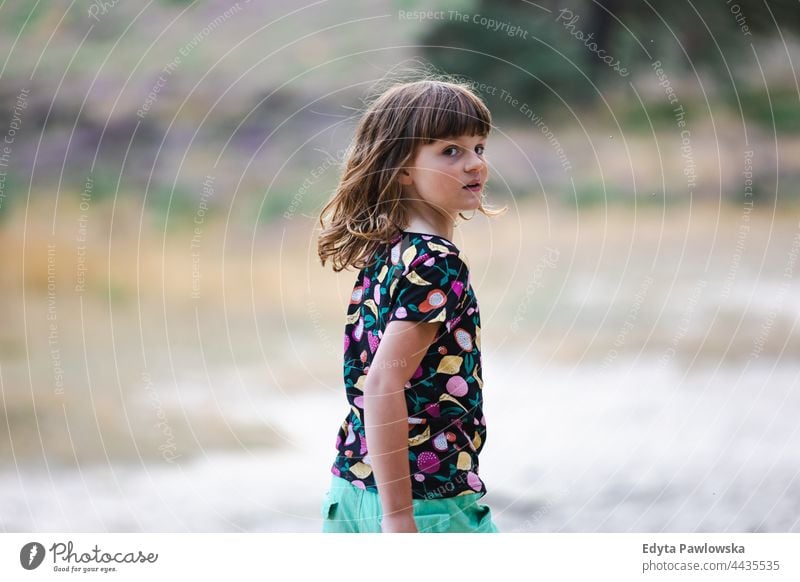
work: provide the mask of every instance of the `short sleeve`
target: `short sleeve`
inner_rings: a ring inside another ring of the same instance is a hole
[[[396,320],[426,322],[444,322],[458,315],[457,310],[468,285],[468,267],[456,253],[433,253],[430,257],[414,261],[410,270],[399,278],[394,290],[390,313],[387,323]]]

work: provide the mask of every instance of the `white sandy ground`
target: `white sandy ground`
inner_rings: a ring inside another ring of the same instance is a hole
[[[800,531],[800,364],[759,359],[744,369],[697,369],[685,379],[671,364],[663,369],[656,360],[618,361],[603,374],[537,362],[525,355],[518,361],[488,357],[484,373],[488,437],[481,459],[481,474],[490,493],[482,500],[491,506],[500,531],[570,532]],[[328,390],[273,398],[259,413],[277,424],[288,441],[276,449],[222,453],[143,466],[86,467],[82,470],[7,468],[0,477],[0,531],[289,532],[319,532],[321,497],[327,486],[336,430],[347,409],[342,392]]]

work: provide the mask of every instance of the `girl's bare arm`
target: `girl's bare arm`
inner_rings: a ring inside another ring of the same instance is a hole
[[[404,395],[405,386],[415,371],[435,337],[436,332],[440,325],[424,322],[392,321],[387,325],[370,367],[364,387],[364,414],[366,439],[374,476],[379,493],[382,509],[382,531],[417,531],[414,523],[408,453],[408,412]]]

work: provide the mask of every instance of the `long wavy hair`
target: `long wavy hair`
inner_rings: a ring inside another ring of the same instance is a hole
[[[388,242],[410,222],[403,200],[402,185],[395,179],[403,167],[413,159],[419,145],[454,136],[488,136],[492,125],[491,114],[483,102],[466,83],[431,79],[395,84],[382,93],[367,107],[356,128],[354,136],[345,156],[343,172],[334,194],[321,211],[319,221],[322,230],[318,242],[318,254],[323,267],[330,258],[334,271],[338,272],[351,266],[360,269],[368,265],[377,247]],[[506,212],[508,208],[495,209],[484,206],[482,199],[478,210],[486,216],[494,216]],[[460,213],[462,219],[469,220]]]

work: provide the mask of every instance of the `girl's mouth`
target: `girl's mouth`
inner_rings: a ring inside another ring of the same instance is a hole
[[[479,182],[475,182],[473,183],[463,186],[463,189],[466,189],[472,192],[478,192],[481,190],[482,186],[483,185]]]

